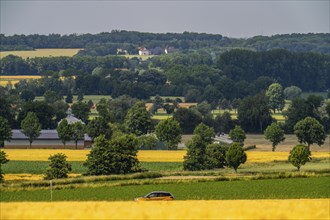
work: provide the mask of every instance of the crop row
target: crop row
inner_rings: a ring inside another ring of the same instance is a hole
[[[45,149],[30,149],[26,150],[20,149],[4,149],[7,155],[9,160],[37,161],[47,161],[49,156],[58,153],[63,153],[67,156],[69,161],[85,161],[90,150],[77,150],[55,149],[43,150]],[[146,162],[182,162],[183,158],[186,154],[185,150],[172,151],[150,150],[144,151],[139,151],[137,156],[138,156],[139,161]],[[247,151],[247,163],[261,163],[279,161],[287,161],[289,152],[267,152],[251,151]],[[312,155],[313,158],[330,158],[330,152],[313,152]]]
[[[296,200],[228,200],[216,201],[212,200],[204,201],[196,201],[148,202],[137,203],[133,202],[61,202],[54,203],[48,202],[39,203],[41,202],[5,203],[1,204],[4,210],[1,214],[1,219],[74,219],[78,220],[83,219],[159,219],[161,215],[161,219],[187,219],[191,220],[196,219],[330,219],[329,209],[330,199],[306,199],[302,200],[298,199]]]

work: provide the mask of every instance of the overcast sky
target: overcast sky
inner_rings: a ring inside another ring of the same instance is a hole
[[[36,1],[24,0],[1,0],[1,23],[0,30],[4,35],[23,34],[42,34],[57,33],[61,34],[110,32],[112,30],[131,30],[145,32],[153,32],[157,33],[176,32],[180,33],[184,31],[195,32],[215,33],[231,37],[249,37],[257,35],[269,35],[289,33],[329,33],[330,26],[329,22],[330,0],[302,0],[252,1],[244,0],[224,1],[220,0],[206,1],[156,1],[126,1],[80,1],[76,0],[70,1],[60,0],[56,1],[40,0]]]

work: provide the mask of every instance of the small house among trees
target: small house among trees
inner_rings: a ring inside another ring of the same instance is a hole
[[[151,51],[146,49],[146,48],[143,47],[139,49],[139,54],[140,56],[144,56],[151,55]]]

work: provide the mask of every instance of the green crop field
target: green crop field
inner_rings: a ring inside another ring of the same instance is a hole
[[[276,162],[260,163],[256,163],[242,164],[239,169],[239,173],[243,175],[248,175],[258,173],[268,173],[287,172],[291,172],[296,170],[296,168],[286,161],[274,161]],[[49,162],[45,161],[18,161],[12,160],[2,166],[2,170],[7,174],[18,174],[22,173],[37,174],[43,174],[48,166]],[[172,174],[180,171],[180,175],[189,175],[191,172],[183,172],[183,164],[180,162],[141,162],[141,167],[149,171],[156,172],[165,172],[167,176],[167,174]],[[329,166],[330,160],[329,158],[322,158],[318,159],[314,159],[302,167],[302,171],[317,172],[324,172],[330,170]],[[86,172],[87,168],[83,166],[84,161],[71,161],[70,163],[72,166],[72,173],[78,174],[82,174]],[[212,170],[212,175],[231,175],[233,172],[233,170],[229,168],[222,169]],[[199,175],[204,175],[202,171]]]
[[[171,191],[177,200],[210,200],[253,199],[283,199],[322,198],[329,198],[330,176],[324,176],[322,177],[296,178],[280,179],[244,180],[230,181],[219,181],[215,180],[203,181],[192,181],[194,180],[185,181],[175,180],[164,183],[160,182],[155,184],[149,182],[146,184],[136,182],[136,183],[118,186],[102,186],[58,189],[53,191],[53,201],[95,201],[132,200],[136,197],[142,196],[151,191],[158,190]],[[34,190],[10,191],[2,191],[0,199],[2,201],[50,201],[50,193],[49,189],[32,189]]]

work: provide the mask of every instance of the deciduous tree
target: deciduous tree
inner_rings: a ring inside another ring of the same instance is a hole
[[[127,113],[127,114],[125,118],[125,125],[128,131],[138,136],[145,134],[147,134],[151,129],[151,114],[150,112],[146,110],[145,104],[142,102],[137,102]]]
[[[56,129],[59,137],[61,140],[64,146],[65,149],[66,145],[66,142],[71,140],[73,135],[73,128],[71,124],[70,125],[66,119],[63,119],[58,125]]]
[[[285,140],[284,134],[284,130],[282,129],[281,128],[278,124],[274,122],[266,128],[265,133],[264,131],[265,138],[271,142],[272,142],[272,151],[275,151],[276,146],[281,142]]]
[[[85,132],[85,125],[82,123],[78,121],[79,122],[76,122],[71,125],[72,127],[72,140],[74,140],[76,149],[77,149],[77,145],[79,140],[83,140]]]
[[[288,160],[293,166],[297,167],[298,171],[299,171],[301,166],[304,165],[306,164],[304,163],[311,161],[311,153],[308,147],[304,145],[296,145],[290,152],[288,159]]]
[[[0,116],[0,147],[3,147],[4,145],[4,141],[10,141],[12,136],[12,130],[9,124],[8,120]]]
[[[105,138],[110,139],[112,134],[112,130],[109,125],[105,119],[101,117],[96,117],[98,118],[95,118],[91,121],[90,121],[86,127],[86,131],[87,133],[92,139],[93,140],[97,137],[104,134]]]
[[[266,96],[269,98],[269,102],[270,106],[274,113],[275,113],[276,110],[281,111],[284,107],[285,102],[284,101],[284,94],[282,86],[278,83],[272,83],[268,88],[266,92]]]
[[[111,141],[107,139],[102,135],[95,139],[94,146],[90,152],[87,156],[87,161],[83,164],[88,168],[87,175],[102,175],[119,174],[123,174],[142,171],[141,170],[137,157],[138,141],[136,137],[132,134],[128,135],[126,134],[113,138]]]
[[[246,138],[245,131],[239,126],[235,126],[234,129],[230,130],[229,135],[229,137],[234,141],[232,142],[236,142],[239,143],[242,147],[244,143],[244,141]]]
[[[324,129],[324,127],[314,118],[310,117],[306,117],[305,119],[299,121],[294,127],[294,132],[296,135],[300,143],[305,143],[308,145],[308,149],[309,148],[311,144],[315,143],[319,145],[319,146],[323,145],[326,135]]]
[[[34,112],[28,112],[27,115],[21,123],[21,129],[22,133],[26,135],[29,139],[30,147],[31,147],[33,141],[38,137],[39,137],[41,129],[41,125],[38,118]]]
[[[247,159],[247,155],[246,154],[239,143],[233,143],[229,148],[226,154],[226,161],[228,165],[228,166],[233,167],[236,173],[237,173],[237,169],[240,165],[245,163]]]
[[[55,179],[66,178],[68,177],[68,173],[72,170],[72,168],[71,164],[68,163],[66,159],[68,157],[64,154],[62,153],[58,153],[54,155],[51,155],[48,159],[50,162],[48,169],[47,167],[46,173],[44,179]]]
[[[158,123],[155,129],[155,132],[157,136],[160,141],[164,141],[167,148],[167,149],[172,150],[177,149],[177,145],[181,142],[181,129],[179,124],[175,119],[171,118],[165,120],[163,120]]]

